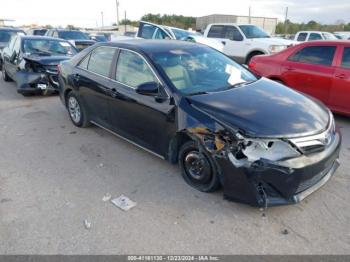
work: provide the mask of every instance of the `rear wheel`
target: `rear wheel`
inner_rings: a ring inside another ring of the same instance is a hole
[[[191,186],[200,191],[205,192],[212,192],[217,190],[220,186],[220,182],[219,177],[218,170],[214,161],[212,157],[208,153],[200,151],[197,145],[194,141],[189,141],[184,144],[181,148],[179,154],[179,163],[184,180]]]
[[[5,82],[7,82],[11,81],[11,79],[8,75],[7,73],[4,65],[2,65],[2,77]]]
[[[86,127],[90,124],[87,113],[83,105],[77,95],[76,95],[72,92],[70,92],[67,96],[67,107],[70,118],[74,125],[78,127]]]

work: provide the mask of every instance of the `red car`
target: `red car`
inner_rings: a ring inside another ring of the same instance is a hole
[[[332,111],[350,116],[350,41],[340,41],[319,41],[303,43],[289,48],[277,54],[257,56],[253,57],[249,64],[249,68],[258,75],[278,81],[288,86],[318,99],[327,105]]]

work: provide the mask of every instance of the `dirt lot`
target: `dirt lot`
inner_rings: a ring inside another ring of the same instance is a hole
[[[0,83],[0,254],[7,254],[163,254],[203,253],[228,254],[350,254],[350,176],[350,119],[337,116],[337,124],[342,130],[344,142],[341,154],[342,165],[333,179],[320,190],[298,205],[273,208],[268,209],[265,218],[260,210],[243,205],[222,200],[222,192],[211,194],[200,193],[186,185],[181,177],[178,168],[96,127],[78,129],[72,125],[65,110],[57,96],[24,98],[16,92],[14,83]],[[130,212],[124,212],[102,199],[107,192],[116,197],[123,193],[138,203]],[[84,226],[85,218],[92,222],[92,228],[88,231]]]

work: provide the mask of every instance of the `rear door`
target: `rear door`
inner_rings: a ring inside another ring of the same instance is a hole
[[[350,114],[350,46],[340,46],[340,54],[334,74],[334,78],[330,96],[330,100],[329,103],[331,107],[337,111],[346,113]]]
[[[115,59],[115,54],[117,49],[113,47],[101,46],[93,50],[77,67],[75,75],[73,76],[74,86],[79,89],[79,93],[88,111],[91,120],[105,127],[110,127],[110,121],[109,108],[108,104],[111,90],[114,84],[111,79],[112,63],[113,59]]]
[[[329,100],[330,90],[333,83],[334,68],[333,63],[336,50],[336,45],[317,45],[315,46],[307,46],[302,47],[295,52],[283,63],[281,71],[281,77],[285,84],[304,93],[312,96],[328,104]]]

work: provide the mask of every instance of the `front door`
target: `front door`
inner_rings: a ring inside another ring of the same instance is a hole
[[[115,132],[145,148],[164,156],[167,152],[169,140],[176,133],[174,105],[171,103],[168,95],[161,85],[159,80],[153,70],[144,57],[135,52],[127,50],[121,50],[118,59],[115,76],[115,92],[112,96],[110,114]],[[159,94],[156,96],[147,96],[136,93],[136,88],[141,85],[150,82],[154,82],[159,83]]]

